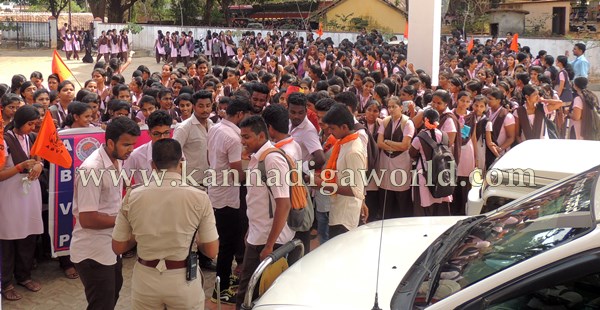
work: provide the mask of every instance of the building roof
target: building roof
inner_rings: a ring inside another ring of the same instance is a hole
[[[50,17],[51,17],[51,13],[47,12],[0,12],[0,22],[28,22],[47,23]],[[72,27],[76,27],[79,29],[84,29],[86,30],[90,28],[90,26],[94,19],[92,13],[71,13]],[[58,24],[59,29],[64,23],[68,23],[68,14],[63,12],[59,15]]]
[[[406,6],[406,0],[402,0],[398,1],[398,5],[396,5],[390,0],[373,0],[376,1],[380,1],[384,3],[393,9],[401,13],[405,16],[409,15],[408,14]],[[311,15],[313,16],[320,16],[324,14],[335,7],[348,0],[337,0],[333,1],[330,1],[331,3],[320,8]]]

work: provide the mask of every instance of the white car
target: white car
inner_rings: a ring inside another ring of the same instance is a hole
[[[551,139],[534,139],[520,143],[495,162],[490,168],[487,179],[482,186],[475,186],[469,191],[466,209],[466,215],[478,215],[496,209],[513,200],[521,197],[535,190],[564,178],[587,170],[600,164],[600,142],[596,141]]]
[[[254,305],[254,309],[265,310],[282,309],[373,309],[376,298],[380,309],[598,309],[600,305],[600,210],[599,186],[600,170],[600,166],[544,188],[514,201],[492,213],[473,217],[447,217],[405,218],[367,224],[333,239],[308,254],[280,275],[270,288]],[[379,247],[380,235],[383,241]]]

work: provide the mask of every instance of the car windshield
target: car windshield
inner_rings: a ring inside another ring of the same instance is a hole
[[[509,267],[582,236],[592,230],[595,225],[592,202],[595,185],[600,169],[596,168],[537,194],[525,200],[520,200],[495,213],[472,227],[455,246],[443,255],[438,268],[431,268],[437,271],[424,279],[414,300],[414,306],[425,306],[438,301],[460,290]],[[435,292],[430,292],[429,283],[434,283],[433,288]]]

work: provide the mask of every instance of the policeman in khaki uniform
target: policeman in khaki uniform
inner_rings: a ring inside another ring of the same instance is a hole
[[[157,170],[159,176],[163,175],[161,170],[167,170],[162,178],[162,184],[153,179],[151,183],[133,188],[125,197],[122,208],[117,217],[113,235],[112,247],[115,254],[122,254],[137,244],[138,260],[134,267],[132,281],[132,309],[204,309],[204,295],[201,271],[197,266],[194,270],[198,276],[194,279],[187,281],[186,269],[188,256],[193,236],[197,229],[196,240],[193,250],[197,249],[209,258],[216,258],[218,251],[218,238],[212,206],[206,193],[188,185],[181,185],[182,153],[180,144],[174,139],[163,139],[154,143],[152,152],[153,168]]]

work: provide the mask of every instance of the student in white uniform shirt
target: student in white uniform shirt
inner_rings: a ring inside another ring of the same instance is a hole
[[[151,179],[152,173],[152,146],[156,141],[171,137],[171,131],[172,117],[166,112],[162,110],[159,110],[151,113],[147,120],[148,130],[151,140],[133,151],[130,157],[124,163],[123,168],[129,177],[133,177],[133,182],[136,184],[141,184]]]
[[[201,90],[193,94],[192,99],[193,107],[194,111],[193,115],[174,130],[173,138],[181,144],[186,161],[183,172],[185,176],[191,175],[196,184],[190,185],[203,185],[203,180],[205,175],[205,171],[209,168],[208,159],[207,141],[208,139],[208,130],[212,127],[213,123],[209,118],[213,106],[212,91]]]
[[[302,160],[302,151],[300,146],[289,133],[288,121],[289,115],[287,110],[282,106],[277,104],[266,107],[262,113],[262,116],[267,126],[270,138],[275,147],[281,149],[294,160],[297,162]]]
[[[300,146],[302,151],[302,160],[305,162],[303,170],[311,170],[321,168],[325,163],[325,158],[316,128],[311,123],[306,116],[307,114],[307,100],[306,95],[299,93],[291,93],[288,98],[288,110],[290,122],[289,129],[289,133]]]
[[[75,266],[83,284],[88,305],[87,309],[114,309],[117,302],[123,281],[122,270],[122,260],[112,251],[112,234],[117,214],[121,207],[121,200],[123,185],[122,179],[118,184],[114,184],[110,173],[104,173],[100,174],[100,170],[114,170],[118,176],[122,167],[122,161],[130,156],[141,133],[138,125],[128,117],[116,117],[108,124],[106,130],[106,143],[96,150],[83,162],[75,176],[75,181],[73,201],[73,214],[75,221],[70,249],[71,259]],[[82,176],[89,176],[92,172],[101,176],[99,185],[92,182],[84,183]]]
[[[235,304],[235,292],[230,289],[231,268],[234,256],[243,246],[243,236],[245,232],[241,223],[243,217],[240,200],[240,186],[234,184],[234,179],[230,173],[224,174],[223,171],[237,171],[240,177],[239,181],[244,182],[244,175],[242,165],[242,148],[239,124],[251,110],[251,106],[249,100],[243,97],[235,97],[227,107],[225,117],[217,124],[210,128],[208,135],[208,152],[210,167],[215,172],[215,186],[209,183],[208,194],[214,210],[217,229],[220,237],[219,252],[217,260],[217,275],[222,279],[220,299],[222,303]],[[217,294],[215,289],[210,300],[217,303]]]
[[[291,206],[289,187],[286,181],[268,188],[265,183],[259,184],[258,173],[249,173],[248,188],[246,199],[248,207],[247,212],[249,224],[240,282],[236,297],[237,309],[241,307],[251,275],[258,266],[260,262],[280,246],[291,240],[294,236],[294,231],[287,226],[287,219]],[[246,149],[251,155],[248,168],[250,171],[258,169],[259,158],[267,149],[274,148],[269,139],[267,126],[260,116],[250,116],[240,123],[242,142]],[[276,172],[285,177],[289,171],[289,166],[283,155],[277,152],[267,155],[264,161],[267,178],[273,178]],[[269,217],[269,199],[274,207],[273,217]]]

